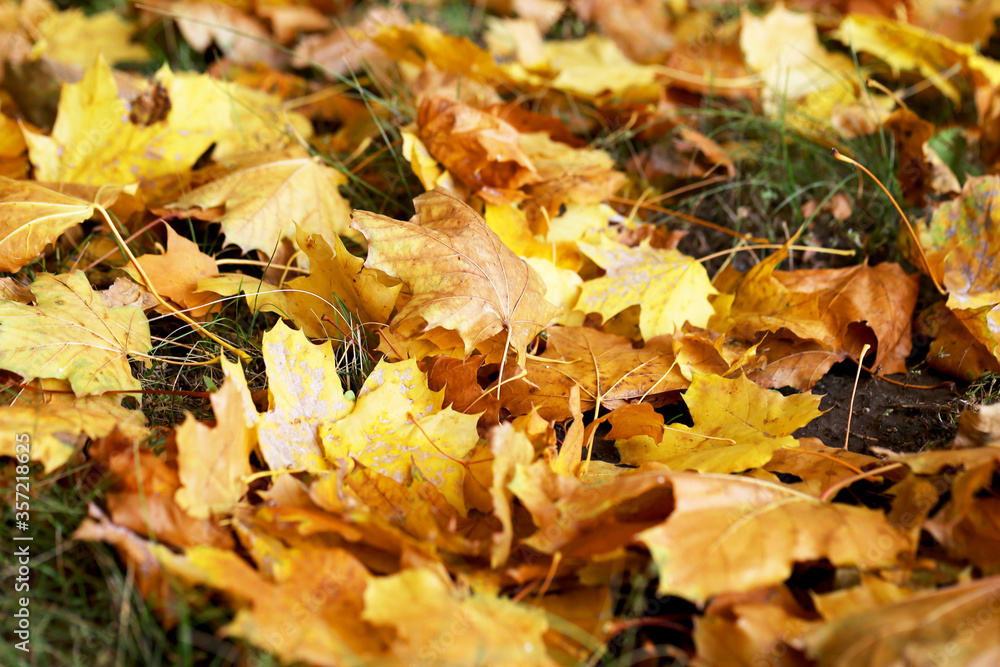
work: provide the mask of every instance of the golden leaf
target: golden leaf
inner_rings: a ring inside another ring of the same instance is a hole
[[[319,234],[327,238],[349,233],[350,209],[337,188],[348,180],[343,174],[308,157],[270,160],[268,154],[251,156],[237,165],[232,173],[184,195],[168,207],[172,209],[210,208],[225,205],[225,214],[219,219],[228,243],[237,244],[244,253],[257,249],[270,256],[283,238],[296,239],[297,229],[308,234]]]
[[[741,477],[664,472],[673,488],[675,508],[665,522],[640,534],[638,538],[648,546],[660,576],[659,593],[677,595],[699,603],[718,593],[727,591],[742,592],[782,582],[791,575],[793,563],[827,558],[834,566],[852,566],[865,570],[895,566],[901,555],[911,552],[915,545],[903,534],[895,530],[882,512],[860,507],[828,503],[779,485]]]
[[[409,481],[418,474],[434,484],[452,506],[465,514],[465,505],[462,487],[466,470],[462,462],[479,440],[477,428],[478,414],[466,415],[448,408],[442,409],[443,392],[432,392],[427,385],[426,375],[418,369],[414,359],[394,363],[380,362],[359,391],[352,412],[341,419],[320,428],[320,438],[328,459],[350,458],[401,483]]]
[[[776,450],[798,445],[792,433],[823,413],[818,408],[821,397],[808,394],[785,397],[774,391],[761,388],[742,376],[733,381],[710,374],[709,376],[695,376],[684,396],[694,423],[692,427],[677,425],[665,430],[659,443],[647,438],[639,441],[619,443],[623,462],[634,465],[652,461],[662,462],[677,470],[692,469],[703,472],[730,473],[761,467],[768,462]]]
[[[392,321],[394,329],[415,317],[424,320],[422,331],[437,327],[455,330],[462,336],[467,356],[480,343],[504,331],[522,363],[527,344],[545,327],[557,309],[544,299],[545,288],[535,271],[507,248],[473,209],[450,194],[438,189],[415,198],[416,215],[407,223],[364,211],[355,211],[353,226],[364,234],[370,245],[365,267],[380,269],[408,283],[414,295]]]
[[[39,184],[0,177],[0,271],[15,272],[35,259],[45,248],[47,244],[54,242],[64,231],[94,216],[97,206],[109,207],[124,189],[119,186],[111,185],[100,188],[91,201],[54,191]]]
[[[599,247],[580,243],[580,250],[607,271],[607,275],[584,283],[576,309],[585,312],[598,312],[607,320],[633,305],[641,304],[640,329],[643,339],[648,340],[658,335],[673,334],[687,322],[695,326],[704,327],[714,312],[708,297],[718,293],[712,285],[702,264],[675,250],[654,249],[646,240],[635,249],[603,239]]]

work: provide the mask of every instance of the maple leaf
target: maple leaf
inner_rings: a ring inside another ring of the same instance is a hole
[[[440,70],[467,74],[473,80],[496,77],[505,78],[497,66],[492,55],[466,38],[455,37],[445,33],[438,28],[418,20],[401,26],[395,25],[382,25],[380,30],[372,39],[391,59],[422,65],[426,62],[432,63]]]
[[[338,374],[337,364],[329,342],[319,346],[312,345],[301,331],[294,331],[280,321],[263,336],[262,349],[268,377],[269,410],[261,415],[256,429],[262,455],[271,470],[291,467],[318,470],[326,468],[318,431],[321,424],[338,420],[350,413],[353,407],[344,395]]]
[[[298,244],[310,260],[311,274],[292,279],[281,288],[242,274],[229,274],[199,281],[199,289],[226,295],[245,293],[247,306],[254,312],[265,310],[277,313],[292,320],[311,338],[329,338],[337,343],[354,335],[350,329],[358,324],[385,323],[388,319],[403,285],[386,285],[375,270],[363,267],[365,261],[350,254],[338,236],[327,238],[319,234],[307,235],[300,231],[297,238]]]
[[[36,177],[42,181],[131,184],[145,178],[187,171],[214,140],[210,135],[197,132],[185,134],[164,131],[162,124],[140,127],[129,122],[126,106],[119,97],[118,87],[106,60],[101,56],[93,63],[79,83],[64,84],[60,100],[59,112],[50,137],[25,129],[30,159],[36,170]]]
[[[472,656],[490,665],[557,665],[548,655],[542,636],[549,627],[543,611],[483,592],[464,594],[433,570],[421,568],[405,570],[397,574],[373,579],[365,589],[363,619],[377,625],[394,629],[397,637],[392,647],[397,656],[426,656],[436,664],[462,663]],[[462,629],[456,632],[456,619]]]
[[[394,329],[414,318],[421,318],[425,323],[421,330],[442,327],[457,331],[464,341],[466,357],[480,343],[504,331],[522,363],[527,345],[546,325],[556,309],[544,299],[545,288],[535,271],[507,248],[489,228],[481,216],[463,202],[442,190],[435,190],[415,198],[416,215],[409,221],[398,221],[366,211],[355,211],[352,225],[364,234],[370,245],[365,267],[380,269],[406,282],[414,295],[392,321]]]
[[[491,470],[490,494],[493,504],[493,512],[502,525],[502,530],[493,536],[493,547],[491,553],[491,567],[496,569],[506,562],[509,556],[513,537],[512,507],[511,503],[513,494],[507,485],[512,481],[518,466],[528,466],[534,457],[534,449],[525,434],[517,430],[508,422],[491,429],[489,436],[489,444],[493,459]]]
[[[155,536],[156,540],[177,547],[204,545],[233,549],[235,542],[229,529],[208,518],[201,519],[193,517],[180,508],[173,498],[180,485],[175,454],[169,450],[158,455],[150,449],[136,446],[137,438],[125,431],[118,430],[93,442],[87,453],[110,472],[114,480],[103,498],[114,523],[121,527],[144,535]]]
[[[84,273],[78,271],[63,275],[40,274],[30,286],[37,304],[33,306],[11,301],[0,301],[0,368],[20,374],[27,381],[36,378],[56,378],[68,380],[76,395],[101,394],[108,391],[139,390],[141,386],[129,367],[128,355],[148,353],[151,343],[148,323],[142,311],[135,307],[105,307],[98,295],[91,287]]]
[[[418,124],[420,128],[420,137],[430,153],[456,177],[487,201],[497,204],[518,201],[525,196],[517,191],[523,186],[541,180],[531,161],[518,145],[519,133],[508,123],[491,114],[454,100],[440,97],[423,99],[418,112]]]
[[[168,580],[151,548],[152,543],[141,537],[135,532],[112,521],[92,501],[88,506],[89,517],[85,518],[71,536],[71,540],[92,541],[102,541],[115,546],[123,560],[135,574],[136,588],[152,606],[166,627],[172,627],[178,620],[174,602],[175,596],[172,583]]]
[[[908,537],[895,530],[882,512],[859,507],[827,503],[780,485],[742,477],[664,472],[673,488],[674,510],[665,522],[640,534],[639,539],[647,545],[659,572],[659,593],[678,595],[699,603],[716,594],[726,591],[740,592],[781,582],[791,576],[793,563],[826,558],[834,565],[873,569],[894,566],[901,555],[909,553],[915,546]]]
[[[201,252],[197,244],[181,236],[168,225],[166,229],[167,235],[167,251],[161,255],[144,255],[137,257],[137,261],[158,293],[178,304],[193,318],[202,318],[212,309],[215,296],[204,293],[197,293],[197,285],[199,280],[218,274],[218,268],[214,258]],[[130,264],[124,268],[136,281],[142,281],[139,272]]]
[[[797,447],[793,449],[777,449],[763,469],[770,472],[790,474],[800,478],[802,482],[788,486],[819,496],[828,488],[857,474],[856,470],[870,469],[882,466],[881,459],[863,454],[826,446],[817,438],[799,438]]]
[[[768,354],[769,362],[776,362],[794,355],[799,358],[782,362],[788,366],[782,370],[798,389],[806,389],[823,375],[833,363],[849,355],[858,361],[864,343],[878,344],[874,363],[888,373],[906,372],[905,359],[911,348],[911,320],[917,297],[917,277],[907,275],[899,265],[887,263],[871,267],[866,264],[840,269],[776,271],[776,266],[788,256],[784,247],[738,278],[731,278],[735,283],[722,289],[733,295],[730,305],[719,309],[723,316],[712,325],[741,340],[755,340],[760,332],[790,333],[804,341],[815,341],[818,345],[804,345],[787,340],[781,345],[769,343],[766,337],[759,351]],[[801,355],[813,355],[812,359],[804,360]]]
[[[53,243],[63,232],[93,216],[98,206],[109,207],[118,197],[124,188],[112,185],[100,188],[91,201],[54,191],[39,184],[0,177],[0,271],[15,272],[35,259],[49,243]]]
[[[167,207],[173,209],[211,208],[225,205],[225,213],[219,220],[228,243],[236,244],[245,253],[257,249],[270,256],[283,238],[296,239],[297,229],[309,234],[319,234],[328,239],[349,232],[350,209],[337,188],[348,180],[341,173],[308,157],[288,157],[253,154],[237,162],[232,173],[186,194]]]
[[[230,511],[247,490],[246,477],[251,473],[250,456],[254,443],[253,434],[257,416],[250,399],[241,367],[237,364],[229,369],[227,378],[222,387],[210,397],[218,426],[209,428],[189,415],[183,424],[177,428],[178,474],[181,483],[175,495],[177,504],[195,518],[207,518],[212,514]]]
[[[295,48],[295,57],[292,63],[294,67],[306,67],[312,64],[320,64],[320,72],[329,76],[340,76],[366,68],[377,71],[391,62],[378,46],[363,36],[376,34],[382,25],[406,26],[410,21],[400,7],[386,7],[372,6],[365,14],[361,21],[351,26],[339,25],[330,33],[322,35],[310,35],[301,39]]]
[[[714,312],[708,297],[717,294],[702,264],[674,250],[658,250],[643,242],[637,249],[603,240],[599,247],[580,243],[580,250],[607,272],[606,276],[583,283],[576,308],[584,312],[598,312],[607,320],[635,304],[641,304],[640,330],[644,339],[648,340],[658,335],[672,334],[688,322],[694,326],[705,327]]]
[[[206,547],[193,547],[178,555],[159,544],[150,547],[165,571],[192,585],[208,585],[231,596],[241,607],[226,629],[227,633],[267,649],[284,661],[333,666],[360,659],[373,663],[388,656],[385,635],[361,618],[364,602],[364,592],[373,580],[371,573],[357,558],[344,549],[310,545],[297,548],[284,548],[274,539],[267,541],[274,548],[268,553],[258,555],[258,570],[233,551]]]
[[[484,218],[488,225],[513,252],[523,258],[542,258],[550,261],[558,267],[578,271],[582,266],[584,260],[575,244],[562,241],[547,242],[538,240],[532,232],[524,213],[511,204],[502,206],[486,203]]]
[[[64,84],[59,104],[59,110],[51,137],[26,129],[24,135],[37,180],[43,181],[125,185],[161,176],[171,176],[188,171],[199,157],[214,143],[213,157],[220,158],[245,150],[284,147],[289,141],[283,130],[287,125],[295,135],[311,137],[311,124],[302,116],[290,113],[280,116],[272,110],[281,102],[275,97],[236,85],[189,73],[173,73],[165,66],[147,86],[163,86],[172,106],[166,118],[148,125],[140,125],[132,122],[111,70],[104,58],[100,56],[87,71],[80,83]]]
[[[546,419],[562,420],[570,417],[568,395],[571,388],[577,384],[581,391],[581,404],[585,411],[595,407],[599,399],[602,407],[614,408],[630,400],[637,400],[649,394],[655,395],[686,388],[689,383],[676,367],[671,341],[654,341],[636,350],[627,338],[584,327],[552,327],[549,332],[546,350],[541,357],[529,359],[525,367],[530,385],[514,384],[505,404],[513,414],[526,414],[533,406]]]
[[[885,451],[892,459],[903,463],[916,473],[923,475],[939,474],[946,469],[964,468],[952,484],[947,501],[923,527],[931,534],[954,556],[968,559],[988,574],[1000,574],[1000,561],[997,557],[997,547],[1000,542],[1000,527],[996,519],[1000,504],[989,492],[993,478],[1000,466],[1000,448],[988,446],[954,451],[936,451],[913,454],[898,454]]]
[[[114,63],[126,61],[148,61],[151,55],[145,46],[131,42],[133,27],[115,12],[103,12],[87,16],[82,9],[77,8],[58,11],[52,9],[38,26],[39,41],[35,45],[33,51],[35,57],[42,54],[59,62],[78,65],[82,68],[89,67],[99,55]]]
[[[240,11],[237,7],[214,3],[200,2],[176,2],[169,5],[180,31],[191,46],[200,53],[206,51],[214,42],[223,53],[237,63],[250,63],[263,62],[274,67],[280,65],[285,58],[281,52],[268,43],[269,35],[261,21]]]
[[[798,442],[790,434],[823,413],[818,409],[820,397],[807,394],[785,397],[774,391],[763,389],[742,376],[733,380],[713,376],[695,376],[684,395],[694,423],[692,427],[678,425],[664,431],[660,441],[645,437],[640,440],[619,443],[623,463],[637,465],[649,461],[664,462],[673,469],[692,469],[704,472],[731,473],[760,467],[769,461],[778,449],[797,446]]]
[[[141,414],[122,407],[113,399],[107,398],[105,405],[74,405],[61,402],[35,405],[0,406],[0,456],[16,457],[20,452],[16,449],[17,435],[26,433],[30,438],[30,452],[31,460],[43,462],[46,474],[63,466],[82,445],[81,433],[93,439],[105,436],[117,428],[142,431],[141,423],[143,419]]]
[[[611,39],[592,33],[581,40],[547,40],[543,45],[542,60],[531,68],[533,73],[545,73],[550,80],[546,83],[553,88],[586,98],[627,95],[630,100],[653,101],[657,99],[656,90],[661,87],[655,84],[658,74],[657,68],[632,62]]]
[[[380,362],[359,391],[352,411],[347,416],[321,427],[320,438],[328,460],[351,458],[402,483],[418,475],[433,482],[450,504],[464,514],[465,508],[462,487],[465,474],[463,460],[479,440],[476,424],[480,415],[466,415],[448,408],[442,409],[443,392],[432,392],[427,385],[426,375],[417,368],[417,362],[412,359],[396,363]]]
[[[900,70],[917,70],[954,103],[960,103],[961,94],[957,85],[950,79],[939,77],[936,73],[957,66],[958,71],[983,79],[994,86],[1000,82],[1000,63],[979,54],[974,45],[958,43],[925,29],[876,16],[853,13],[843,20],[835,34],[838,39],[860,52],[872,54],[886,62],[897,76]]]
[[[990,664],[1000,652],[1000,614],[993,613],[990,607],[1000,591],[1000,574],[937,590],[924,591],[914,595],[898,595],[898,599],[871,609],[859,609],[857,613],[832,620],[805,635],[801,640],[807,655],[815,660],[822,655],[822,665],[872,667],[889,664],[929,664],[937,655],[956,665]],[[926,660],[915,662],[915,656],[926,656]],[[967,628],[967,632],[956,632],[956,628]]]

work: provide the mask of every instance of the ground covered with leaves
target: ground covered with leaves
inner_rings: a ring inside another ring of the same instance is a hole
[[[111,3],[64,10],[44,0],[0,5],[0,467],[4,664],[67,665],[982,665],[1000,663],[1000,273],[1000,45],[993,2],[725,4],[636,0],[378,3],[303,1]]]

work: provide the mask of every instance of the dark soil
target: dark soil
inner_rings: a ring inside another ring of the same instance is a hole
[[[968,402],[948,379],[926,373],[908,376],[898,375],[890,378],[908,386],[900,386],[862,372],[854,402],[849,449],[856,452],[871,453],[871,447],[881,447],[897,452],[914,452],[950,444],[957,430],[957,417]],[[852,393],[857,367],[849,362],[835,365],[810,392],[822,396],[821,409],[828,412],[794,433],[795,437],[818,437],[827,446],[842,447],[845,439]]]

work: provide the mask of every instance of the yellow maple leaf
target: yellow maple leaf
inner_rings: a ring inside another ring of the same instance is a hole
[[[547,40],[542,47],[543,60],[532,71],[543,71],[553,78],[549,83],[553,88],[587,98],[606,96],[625,97],[631,101],[655,101],[663,87],[657,84],[658,72],[656,67],[638,64],[626,57],[614,42],[606,37],[595,35],[590,35],[580,40]]]
[[[708,297],[718,293],[712,285],[702,264],[675,250],[654,249],[646,240],[634,249],[602,238],[601,244],[596,246],[580,243],[580,250],[607,272],[606,276],[583,283],[581,294],[575,309],[585,312],[598,312],[607,320],[635,304],[641,305],[639,328],[643,338],[648,340],[656,336],[678,332],[686,322],[699,327],[705,327],[714,312]]]
[[[416,660],[418,656],[432,664],[467,664],[473,655],[482,664],[505,666],[544,665],[551,666],[558,664],[549,657],[543,637],[549,626],[544,611],[484,592],[465,594],[438,573],[426,568],[413,568],[392,575],[372,579],[365,589],[363,619],[374,624],[394,629],[396,633],[393,648],[395,655]]]
[[[721,592],[742,592],[777,584],[790,577],[794,563],[826,558],[834,565],[870,569],[894,567],[900,557],[915,547],[910,538],[892,526],[882,511],[825,502],[782,485],[741,477],[663,472],[673,489],[675,508],[665,522],[638,535],[648,547],[659,572],[659,595],[680,595],[699,604]]]
[[[25,129],[25,137],[37,180],[61,182],[132,184],[144,178],[180,173],[190,169],[194,162],[212,143],[214,137],[204,132],[193,132],[185,135],[167,130],[163,122],[141,127],[129,121],[127,105],[119,97],[118,88],[107,61],[99,56],[79,83],[64,84],[60,99],[59,110],[51,137]]]
[[[495,569],[503,565],[508,559],[513,539],[512,499],[514,495],[507,485],[513,480],[518,466],[529,466],[535,453],[530,441],[524,433],[518,430],[508,421],[492,429],[489,434],[489,445],[493,458],[490,471],[491,482],[489,492],[493,505],[494,516],[501,522],[502,530],[493,534],[493,545],[491,551],[491,567]]]
[[[311,274],[293,279],[281,287],[245,275],[229,274],[199,281],[199,290],[206,290],[222,295],[245,294],[247,305],[255,312],[262,310],[278,313],[292,320],[311,338],[330,338],[337,343],[352,336],[351,329],[361,323],[386,323],[394,306],[402,285],[386,286],[374,270],[363,267],[364,261],[350,254],[338,236],[326,237],[299,233],[298,244],[310,259]]]
[[[352,225],[364,234],[369,243],[369,254],[364,266],[382,270],[408,283],[414,295],[392,321],[396,328],[418,317],[425,323],[421,331],[441,327],[457,331],[464,340],[466,356],[481,342],[504,332],[522,362],[528,342],[544,328],[557,309],[544,300],[545,287],[533,269],[511,251],[472,208],[449,193],[438,189],[415,198],[416,215],[409,221],[399,221],[365,211],[355,211]]]
[[[134,27],[115,12],[104,12],[87,16],[82,9],[73,8],[62,11],[52,10],[38,26],[39,39],[31,50],[34,57],[44,55],[61,63],[74,64],[82,69],[90,66],[100,54],[112,64],[127,61],[145,61],[151,59],[151,54],[144,46],[130,42]]]
[[[138,307],[105,307],[82,271],[69,274],[40,274],[30,286],[36,301],[35,306],[4,300],[0,302],[0,368],[20,374],[27,380],[38,378],[56,378],[68,380],[77,395],[101,394],[113,390],[138,390],[142,388],[130,369],[128,355],[148,353],[151,344],[148,321]]]
[[[349,204],[336,189],[348,181],[343,174],[309,157],[292,157],[251,154],[248,159],[236,162],[234,171],[183,196],[167,207],[174,209],[210,208],[225,205],[225,213],[218,221],[222,226],[228,243],[237,244],[244,253],[257,249],[270,256],[283,238],[296,239],[296,228],[305,233],[318,233],[327,238],[351,233]]]
[[[225,631],[273,653],[286,663],[300,662],[319,665],[338,665],[360,660],[374,664],[389,657],[382,633],[361,618],[364,591],[373,578],[363,563],[345,549],[314,545],[301,548],[281,548],[276,544],[272,557],[258,561],[256,569],[231,550],[208,547],[190,548],[178,555],[162,545],[149,545],[164,569],[179,579],[190,584],[209,586],[234,598],[241,606]]]
[[[405,26],[383,25],[372,40],[394,59],[419,65],[429,62],[439,69],[444,71],[465,73],[475,80],[486,78],[504,78],[496,64],[492,55],[466,38],[455,37],[445,33],[438,28],[420,21],[416,21]]]
[[[349,415],[337,421],[321,427],[320,435],[327,459],[352,459],[399,482],[409,482],[416,474],[414,469],[418,469],[420,476],[432,482],[452,506],[465,514],[463,486],[466,469],[463,461],[479,440],[477,429],[478,414],[465,415],[448,408],[442,409],[443,392],[432,392],[427,385],[426,374],[418,369],[416,360],[410,359],[396,363],[380,362],[365,382]]]
[[[62,401],[32,405],[0,406],[0,456],[16,457],[28,450],[18,450],[16,443],[21,441],[15,436],[27,434],[31,460],[43,462],[46,474],[60,467],[83,445],[82,433],[93,439],[106,436],[116,428],[127,431],[133,436],[140,435],[146,430],[142,428],[143,416],[141,412],[129,410],[121,406],[115,398],[105,397],[89,397],[78,405]]]
[[[283,101],[278,96],[237,84],[221,81],[206,75],[199,75],[192,72],[173,72],[165,66],[156,74],[156,80],[167,88],[174,109],[166,119],[169,129],[177,135],[198,134],[210,136],[216,145],[211,156],[217,160],[247,152],[279,150],[291,145],[297,145],[313,136],[312,124],[304,115],[283,109]]]
[[[647,435],[619,443],[623,463],[638,465],[650,461],[662,462],[677,470],[692,469],[704,472],[731,473],[760,467],[767,463],[777,449],[798,446],[798,441],[790,434],[823,413],[818,409],[821,397],[807,394],[785,397],[775,391],[763,389],[742,376],[733,380],[714,375],[694,377],[684,396],[694,423],[692,427],[677,425],[665,430],[659,443]]]
[[[955,104],[961,104],[961,93],[951,78],[940,74],[958,65],[965,74],[981,79],[992,87],[1000,85],[1000,63],[979,54],[976,47],[970,44],[962,44],[925,29],[880,17],[860,14],[850,14],[841,23],[834,36],[857,51],[875,55],[887,63],[896,75],[902,70],[916,70]]]
[[[575,244],[563,241],[548,242],[537,239],[529,227],[526,215],[513,204],[499,205],[486,203],[484,218],[489,226],[512,251],[523,258],[541,258],[553,263],[558,267],[576,272],[582,267],[584,260]]]
[[[116,200],[124,188],[112,185],[100,188],[90,201],[54,191],[39,184],[0,177],[0,271],[15,272],[36,258],[48,244],[53,242],[66,230],[92,217],[99,206],[108,207]]]
[[[242,369],[239,364],[223,364],[228,376],[219,391],[213,393],[210,399],[217,422],[216,427],[210,428],[189,415],[176,432],[178,473],[181,484],[175,494],[176,503],[192,517],[204,519],[216,513],[230,512],[248,488],[246,478],[251,472],[250,455],[254,445],[254,430],[257,416],[251,401]]]
[[[280,102],[277,97],[240,86],[217,81],[208,76],[185,73],[174,74],[165,66],[147,86],[162,85],[167,91],[172,107],[166,118],[147,125],[131,122],[127,104],[121,98],[110,67],[103,57],[98,57],[79,83],[65,84],[60,97],[59,110],[51,137],[25,129],[24,134],[37,180],[59,182],[129,184],[161,176],[171,176],[188,171],[209,146],[215,143],[214,157],[219,158],[244,150],[278,149],[290,143],[289,136],[311,137],[311,124],[299,114],[277,112]]]
[[[354,406],[345,398],[337,371],[336,361],[329,341],[319,346],[311,344],[301,331],[294,331],[280,321],[263,336],[262,351],[267,371],[270,409],[261,415],[256,429],[262,456],[270,469],[293,468],[325,469],[329,467],[323,457],[324,451],[319,440],[318,428],[321,424],[339,420],[351,412]]]

